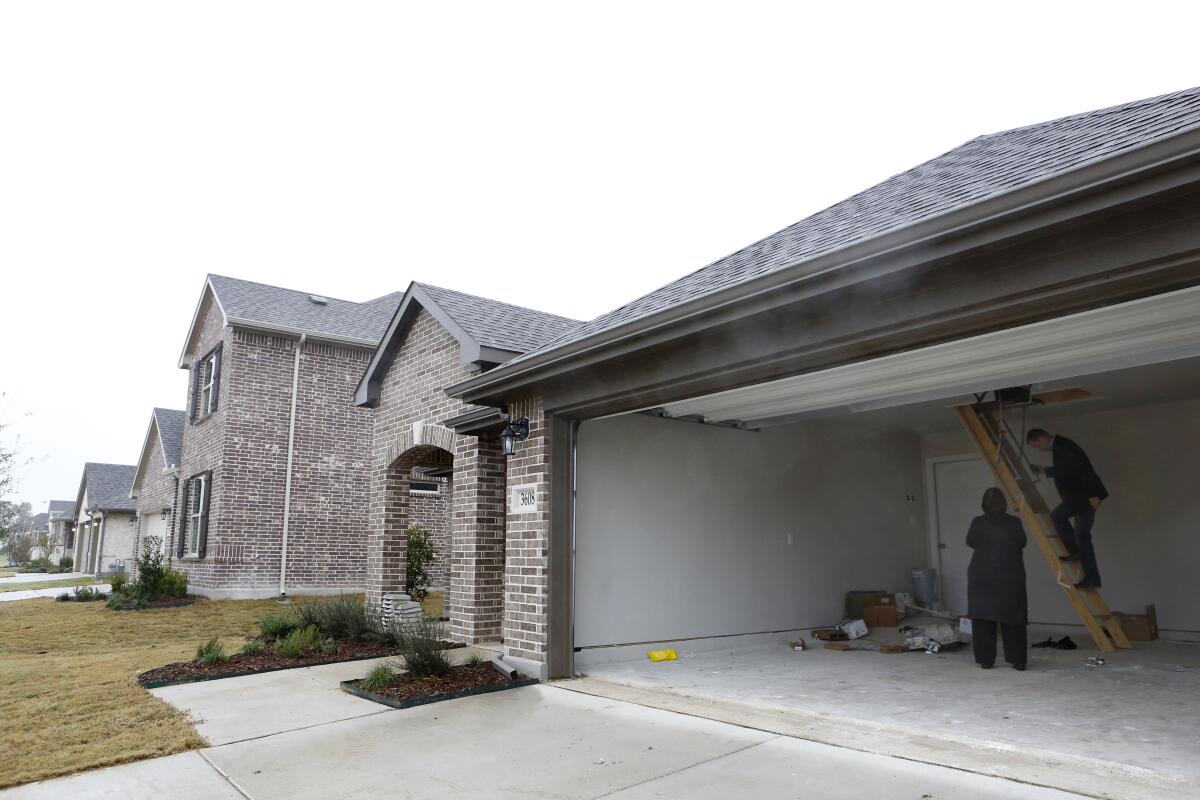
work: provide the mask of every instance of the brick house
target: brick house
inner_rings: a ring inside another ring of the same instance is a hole
[[[177,511],[175,504],[178,493],[179,469],[182,458],[182,443],[186,414],[181,410],[154,408],[135,471],[129,497],[136,501],[138,522],[131,552],[131,565],[142,550],[142,538],[153,536],[159,539],[164,552]],[[136,574],[136,569],[130,569],[131,574]]]
[[[938,567],[949,599],[965,563],[963,534],[992,475],[952,410],[991,390],[1014,385],[1088,401],[1029,409],[1030,423],[1084,431],[1125,486],[1155,485],[1156,502],[1105,500],[1109,523],[1140,534],[1110,538],[1117,608],[1157,601],[1161,630],[1186,639],[1200,624],[1189,568],[1198,553],[1188,458],[1198,446],[1200,352],[1200,88],[976,138],[585,324],[565,322],[536,341],[495,354],[485,338],[493,329],[470,315],[489,307],[414,285],[371,361],[355,399],[378,410],[372,477],[368,595],[376,602],[402,578],[412,468],[453,469],[450,617],[453,635],[468,642],[497,637],[527,673],[560,677],[613,657],[643,658],[647,644],[703,649],[782,639],[841,618],[844,592],[866,586],[908,589],[911,568]],[[1077,624],[1073,590],[1052,565],[1030,563],[1030,611],[1055,624]],[[936,476],[951,468],[964,492],[940,495]],[[516,443],[504,458],[500,440]],[[958,521],[940,533],[943,516]]]
[[[74,501],[64,500],[53,500],[49,502],[47,513],[48,536],[47,540],[51,547],[48,557],[56,563],[63,556],[73,556],[74,544]]]
[[[411,488],[428,475],[449,476],[450,533],[449,588],[446,605],[452,635],[465,642],[493,641],[502,636],[506,553],[512,570],[522,570],[520,542],[505,541],[505,459],[495,438],[456,433],[449,427],[464,416],[471,418],[475,409],[445,393],[445,387],[464,381],[556,338],[580,324],[573,320],[415,282],[409,287],[354,396],[359,404],[375,408],[367,578],[367,602],[378,607],[386,594],[401,590],[405,576],[405,529],[424,515]],[[512,654],[520,658],[526,651],[513,647]]]
[[[136,505],[129,495],[136,466],[94,463],[88,462],[85,466],[76,500],[73,506],[74,544],[73,556],[75,571],[97,575],[110,575],[127,568],[136,532]]]
[[[189,370],[189,386],[183,430],[175,520],[168,533],[171,565],[188,573],[190,591],[218,598],[268,597],[286,593],[320,594],[363,589],[372,413],[349,403],[354,388],[400,301],[399,293],[357,303],[210,274],[206,280],[177,366]]]

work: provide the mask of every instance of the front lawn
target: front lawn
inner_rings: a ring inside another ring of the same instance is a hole
[[[18,582],[0,585],[0,592],[21,591],[37,589],[58,588],[68,588],[76,586],[92,585],[98,582],[93,578],[61,579],[55,579],[42,581]]]
[[[216,635],[230,650],[241,646],[247,634],[255,633],[257,619],[281,608],[274,600],[204,602],[185,607],[138,612],[112,612],[101,603],[61,603],[47,598],[0,603],[0,755],[0,788],[77,771],[175,753],[206,745],[176,710],[137,685],[135,676],[144,670],[195,657],[197,645]]]

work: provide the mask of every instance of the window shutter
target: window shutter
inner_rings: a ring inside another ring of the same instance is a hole
[[[182,490],[181,506],[183,513],[178,515],[177,536],[177,556],[182,559],[186,552],[187,524],[188,520],[189,500],[189,493],[191,485],[191,479],[183,481]]]
[[[197,556],[205,559],[206,555],[209,514],[209,508],[212,490],[212,471],[203,473],[205,490],[203,497],[203,505],[199,522],[198,551]]]
[[[220,382],[222,362],[223,341],[217,345],[214,351],[214,360],[213,367],[214,371],[212,387],[211,402],[211,409],[214,414],[218,407]]]
[[[201,362],[197,361],[192,363],[189,373],[189,398],[188,403],[189,415],[189,420],[194,423],[197,417],[198,396],[198,377],[199,367]]]

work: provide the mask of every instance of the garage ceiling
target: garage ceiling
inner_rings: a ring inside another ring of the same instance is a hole
[[[668,404],[661,409],[669,416],[700,418],[712,422],[734,421],[756,428],[788,423],[815,416],[826,417],[936,401],[968,400],[972,393],[1011,385],[1040,384],[1050,386],[1082,385],[1078,379],[1135,367],[1166,363],[1200,356],[1200,286],[858,363]],[[1088,386],[1103,395],[1103,388]],[[1173,380],[1162,373],[1160,379]]]

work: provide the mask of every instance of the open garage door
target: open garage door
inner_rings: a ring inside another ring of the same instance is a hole
[[[1200,451],[1200,291],[1186,290],[918,351],[681,402],[640,413],[584,422],[578,435],[573,638],[580,664],[609,648],[671,642],[697,647],[732,637],[782,633],[840,621],[845,591],[857,589],[907,590],[910,570],[964,555],[956,548],[967,531],[940,530],[931,514],[942,504],[971,505],[961,498],[940,497],[929,481],[931,459],[970,459],[974,450],[951,408],[972,400],[972,393],[1028,382],[1043,390],[1080,388],[1077,401],[1030,409],[1018,424],[1058,430],[1085,446],[1113,494],[1096,521],[1096,540],[1108,598],[1114,608],[1133,612],[1155,602],[1164,635],[1195,639],[1200,628],[1200,603],[1191,594],[1192,566],[1200,559],[1200,503],[1194,495],[1195,453]],[[1027,551],[1031,621],[1060,624],[1079,623],[1043,562],[1032,548]]]

